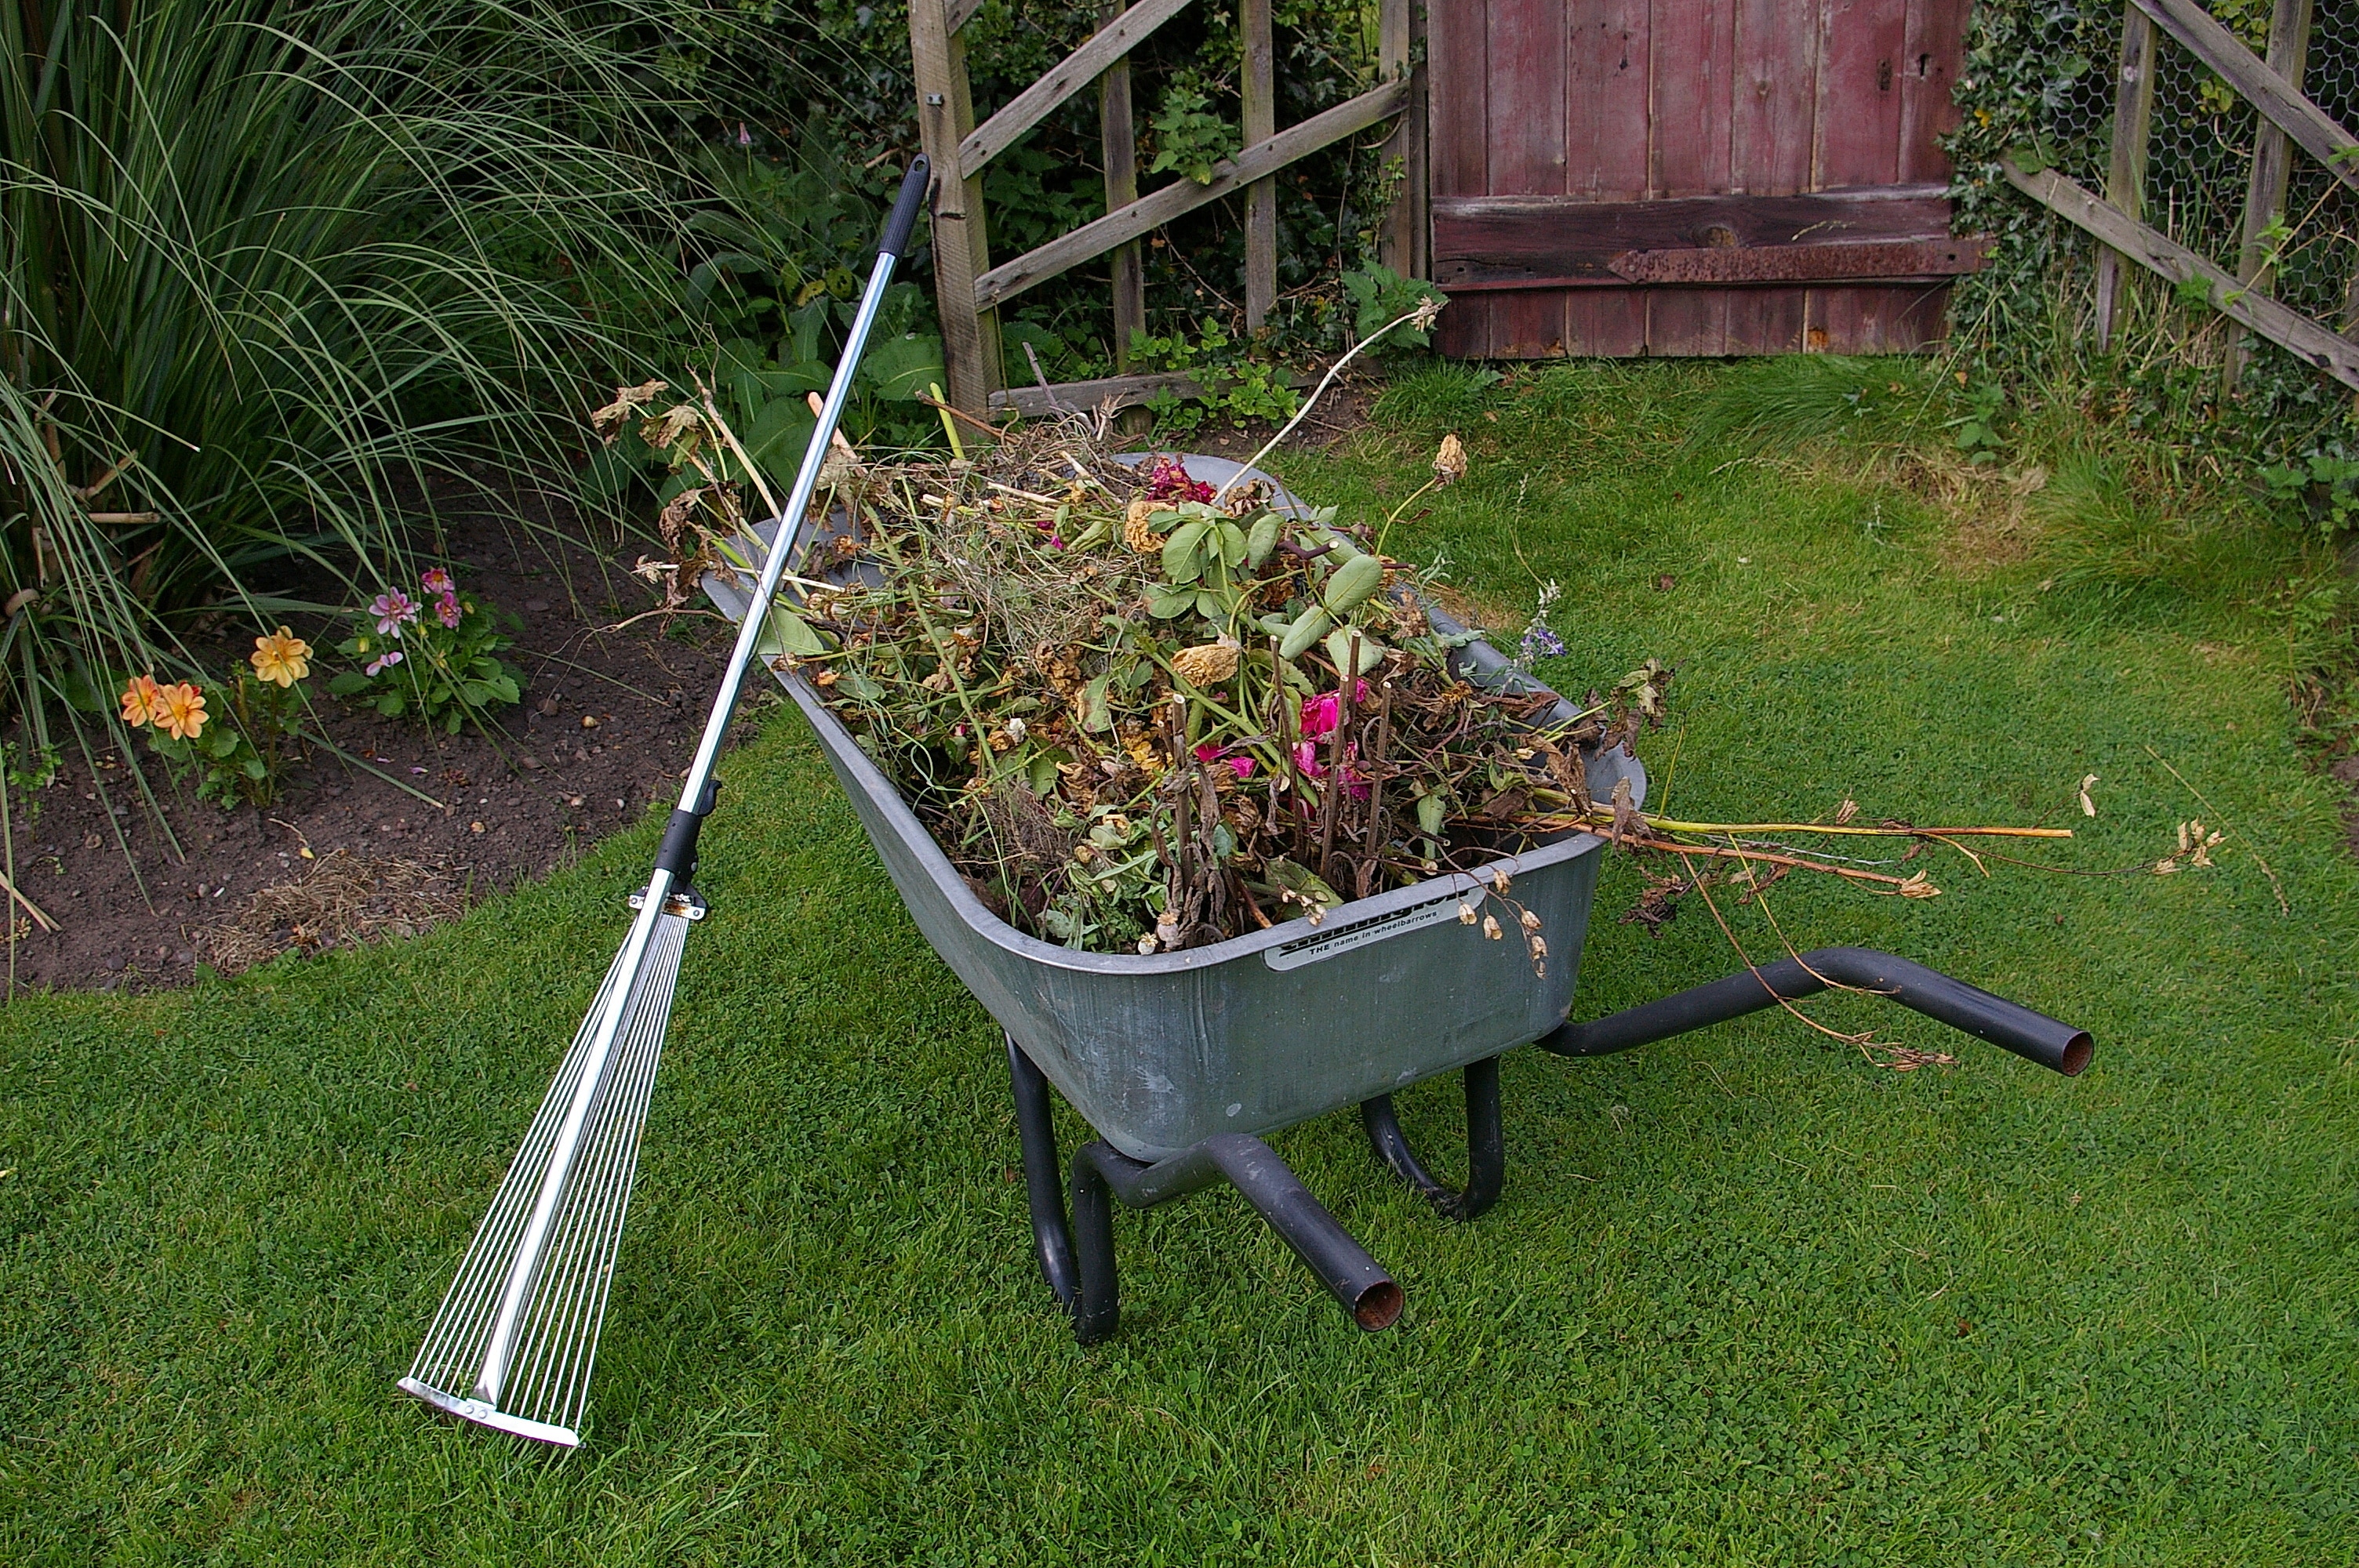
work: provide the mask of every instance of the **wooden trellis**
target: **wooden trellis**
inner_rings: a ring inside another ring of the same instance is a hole
[[[1424,128],[1414,44],[1421,25],[1417,0],[1381,0],[1380,85],[1285,130],[1277,129],[1270,0],[1240,0],[1244,147],[1201,185],[1184,178],[1140,197],[1128,55],[1190,0],[1140,0],[1116,14],[1109,5],[1101,30],[980,125],[975,124],[961,34],[983,0],[910,0],[911,42],[922,141],[936,174],[931,198],[933,251],[951,403],[973,414],[1043,412],[1051,395],[1036,385],[1009,390],[997,335],[997,309],[1027,290],[1097,256],[1112,255],[1116,368],[1127,372],[1130,340],[1145,322],[1139,239],[1191,210],[1242,189],[1246,197],[1246,325],[1259,327],[1276,300],[1276,173],[1285,167],[1392,116],[1397,119],[1385,152],[1404,164],[1404,189],[1386,218],[1383,246],[1386,264],[1410,276],[1424,274]],[[990,161],[1093,81],[1098,89],[1107,211],[1104,216],[996,266],[991,262],[982,177]],[[1070,407],[1136,405],[1186,376],[1121,374],[1107,380],[1056,385],[1055,400]]]
[[[2101,196],[2052,169],[2027,170],[2010,158],[2001,166],[2012,184],[2110,247],[2100,255],[2095,329],[2101,346],[2110,338],[2119,296],[2122,259],[2135,262],[2174,283],[2201,281],[2214,309],[2354,388],[2359,388],[2359,342],[2271,297],[2265,236],[2283,213],[2291,146],[2307,151],[2344,184],[2359,190],[2359,141],[2301,92],[2313,0],[2275,0],[2267,58],[2256,54],[2194,0],[2127,0],[2120,56],[2107,190]],[[2157,48],[2164,36],[2187,50],[2257,110],[2262,122],[2249,176],[2239,268],[2234,275],[2144,222]],[[2359,272],[2355,273],[2343,326],[2359,325]],[[2232,384],[2243,356],[2231,352],[2225,370]]]

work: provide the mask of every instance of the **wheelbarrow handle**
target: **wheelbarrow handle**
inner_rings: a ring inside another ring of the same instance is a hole
[[[2094,1044],[2089,1033],[1904,958],[1866,948],[1825,947],[1746,970],[1587,1022],[1568,1022],[1536,1043],[1541,1049],[1569,1056],[1593,1056],[1617,1053],[1838,987],[1879,995],[2067,1076],[2077,1076],[2092,1060]]]

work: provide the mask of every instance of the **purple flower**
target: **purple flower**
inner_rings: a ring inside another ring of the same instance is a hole
[[[749,147],[754,144],[748,127],[742,122],[738,128],[736,141],[741,149]]]
[[[403,661],[404,655],[400,650],[392,648],[366,666],[365,673],[373,677],[387,668]]]
[[[454,582],[446,569],[435,567],[427,570],[421,577],[421,588],[427,595],[446,595],[454,591]]]
[[[1527,627],[1518,648],[1522,658],[1527,663],[1538,656],[1560,656],[1567,652],[1566,643],[1543,622],[1535,621]]]
[[[418,619],[420,608],[400,590],[394,589],[379,595],[369,606],[369,612],[375,619],[376,630],[381,633],[398,637],[402,626]]]
[[[462,620],[462,609],[454,591],[445,589],[436,602],[435,607],[438,617],[446,629],[456,630]]]

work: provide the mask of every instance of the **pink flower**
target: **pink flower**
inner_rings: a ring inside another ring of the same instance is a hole
[[[1178,458],[1158,456],[1149,466],[1147,474],[1148,498],[1159,501],[1210,502],[1216,492],[1215,487],[1209,483],[1193,480],[1189,476],[1183,464]]]
[[[1298,741],[1293,749],[1294,761],[1300,773],[1314,783],[1325,780],[1329,771],[1322,755],[1323,749],[1311,740]],[[1346,745],[1343,773],[1347,790],[1353,798],[1363,801],[1370,797],[1371,790],[1367,777],[1350,765],[1356,758],[1356,743]],[[1323,733],[1332,730],[1333,722],[1331,717]]]
[[[1332,692],[1303,699],[1299,711],[1299,732],[1308,741],[1326,736],[1336,727],[1340,717],[1340,694]],[[1370,693],[1367,683],[1364,679],[1357,681],[1354,696],[1355,705],[1364,705]]]
[[[1239,781],[1249,779],[1253,774],[1256,766],[1254,759],[1250,755],[1233,754],[1206,742],[1198,745],[1194,750],[1195,758],[1201,763],[1225,762]]]
[[[446,629],[456,630],[462,620],[462,609],[454,591],[445,589],[436,602],[435,607],[438,617]]]
[[[449,595],[454,590],[454,582],[446,569],[439,568],[429,568],[421,577],[422,590],[429,595]]]
[[[371,676],[375,676],[386,669],[403,661],[404,655],[399,649],[390,649],[365,667],[365,673]]]
[[[369,612],[375,619],[378,633],[398,637],[402,625],[414,622],[419,618],[419,607],[399,589],[394,589],[379,595],[369,606]]]

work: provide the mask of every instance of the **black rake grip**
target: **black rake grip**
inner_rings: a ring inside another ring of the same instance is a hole
[[[884,233],[879,251],[898,257],[906,252],[918,216],[923,205],[929,180],[929,160],[920,154],[909,165]]]

